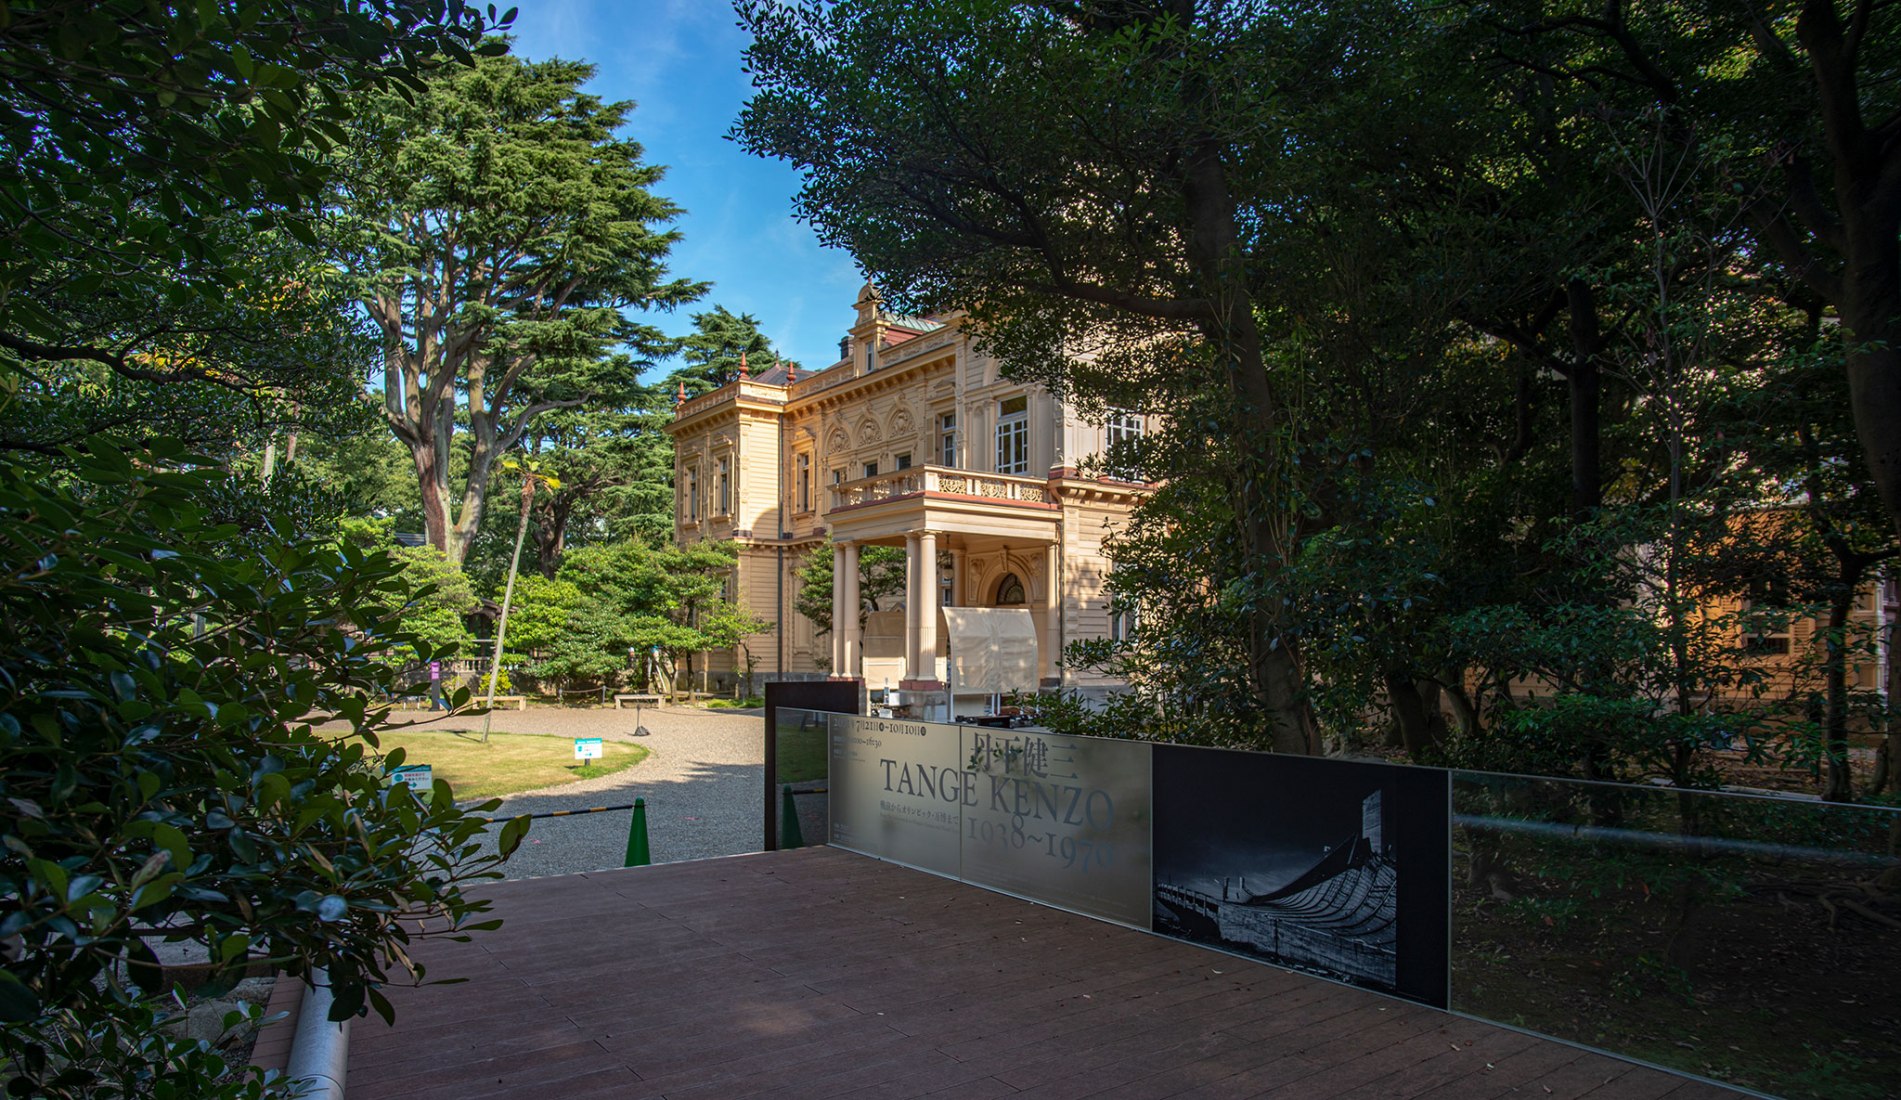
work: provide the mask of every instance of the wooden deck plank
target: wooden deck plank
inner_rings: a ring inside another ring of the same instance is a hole
[[[398,1025],[359,1020],[352,1035],[351,1099],[474,1100],[793,1100],[797,1098],[1022,1097],[1026,1100],[1137,1100],[1241,1098],[1498,1097],[1512,1094],[1616,1100],[1733,1095],[1650,1069],[1272,967],[1090,920],[832,849],[819,849],[502,883],[482,888],[505,926],[465,944],[430,940],[415,948],[433,978],[468,977],[466,984],[390,990]]]

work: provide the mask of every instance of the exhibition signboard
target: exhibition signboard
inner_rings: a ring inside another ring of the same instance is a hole
[[[830,843],[1058,907],[1444,1007],[1447,1002],[1449,903],[1449,775],[1444,770],[1011,730],[834,714],[830,721]]]
[[[1148,928],[1150,907],[1151,747],[1148,743],[1061,735],[1038,731],[962,728],[967,781],[963,820],[963,880],[1120,923]]]
[[[960,876],[963,786],[960,729],[954,725],[838,714],[830,715],[829,842],[833,845],[953,877]]]

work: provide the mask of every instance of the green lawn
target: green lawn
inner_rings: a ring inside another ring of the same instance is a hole
[[[774,782],[805,782],[825,779],[828,774],[828,742],[827,727],[822,722],[809,729],[800,729],[800,719],[781,712],[782,717],[777,733],[777,775]]]
[[[379,735],[383,753],[402,746],[406,754],[404,764],[430,764],[434,778],[448,780],[458,800],[493,797],[604,776],[637,764],[649,754],[646,748],[612,740],[603,742],[604,758],[582,766],[574,759],[573,740],[567,737],[491,732],[485,745],[477,732],[433,731],[399,731]]]

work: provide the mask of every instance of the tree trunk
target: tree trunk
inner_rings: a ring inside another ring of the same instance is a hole
[[[1797,36],[1807,51],[1839,221],[1831,235],[1823,224],[1810,227],[1842,257],[1838,282],[1807,274],[1819,258],[1788,242],[1788,234],[1767,234],[1770,243],[1836,305],[1845,328],[1846,366],[1854,421],[1875,486],[1897,534],[1901,534],[1901,386],[1901,166],[1901,154],[1886,120],[1870,125],[1861,93],[1882,69],[1864,75],[1857,70],[1870,46],[1860,27],[1844,27],[1835,0],[1807,0],[1796,21]]]
[[[1414,763],[1428,763],[1435,759],[1443,738],[1445,727],[1434,706],[1429,706],[1421,683],[1402,670],[1390,669],[1383,674],[1385,687],[1401,733],[1402,746]]]
[[[1866,569],[1853,559],[1840,562],[1840,571],[1830,603],[1825,638],[1825,681],[1826,701],[1824,725],[1824,746],[1827,776],[1823,799],[1832,802],[1849,802],[1855,800],[1848,749],[1847,626],[1859,585]]]
[[[1587,521],[1602,504],[1601,467],[1601,375],[1599,359],[1605,342],[1601,332],[1594,293],[1582,279],[1571,279],[1565,287],[1574,359],[1567,373],[1571,427],[1571,466],[1573,521]]]
[[[565,532],[578,497],[563,489],[549,494],[537,505],[533,535],[536,547],[538,569],[549,581],[554,579],[565,549]]]
[[[434,446],[425,444],[410,447],[417,474],[426,542],[448,556],[449,552],[448,487]]]
[[[1887,683],[1887,707],[1886,732],[1879,756],[1871,795],[1891,790],[1901,794],[1901,622],[1890,620],[1887,626],[1886,649]],[[1886,584],[1883,584],[1882,604],[1886,605]],[[1896,823],[1901,826],[1901,815]]]
[[[1477,706],[1464,686],[1462,671],[1439,681],[1439,687],[1450,704],[1462,736],[1472,736],[1478,732],[1479,718]]]
[[[1284,429],[1266,371],[1245,260],[1238,245],[1235,209],[1218,143],[1210,139],[1198,145],[1185,168],[1181,187],[1190,224],[1186,252],[1215,315],[1202,322],[1202,333],[1226,360],[1226,372],[1235,401],[1240,439],[1257,441],[1257,451],[1242,453],[1237,517],[1250,572],[1269,586],[1281,570],[1283,547],[1271,513],[1275,449]],[[1270,747],[1276,752],[1318,754],[1319,740],[1295,646],[1285,624],[1282,602],[1270,591],[1257,594],[1250,612],[1249,672],[1257,703],[1268,723]]]
[[[1849,330],[1846,368],[1854,421],[1871,477],[1897,535],[1901,537],[1901,322],[1882,326],[1864,324],[1844,306],[1842,316]],[[1885,302],[1867,307],[1891,309],[1893,317],[1901,317],[1901,293],[1895,293]],[[1868,346],[1878,340],[1886,346]]]

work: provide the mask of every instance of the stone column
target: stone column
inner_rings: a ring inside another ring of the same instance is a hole
[[[860,618],[862,603],[860,591],[859,544],[849,541],[844,547],[843,568],[846,612],[843,633],[843,651],[844,675],[855,678],[862,677],[861,648],[862,629]]]
[[[921,603],[918,589],[921,572],[918,561],[919,538],[915,531],[905,534],[906,566],[905,672],[903,677],[907,680],[918,679],[919,608]]]
[[[1039,677],[1049,686],[1058,676],[1057,657],[1060,650],[1060,620],[1062,593],[1060,548],[1055,542],[1046,547],[1045,562],[1045,622],[1042,643],[1039,647],[1038,659]]]
[[[952,560],[952,605],[958,607],[969,606],[966,587],[966,549],[954,547],[949,550]]]
[[[834,587],[832,599],[831,662],[831,674],[840,677],[846,675],[844,651],[845,607],[845,545],[834,541],[834,558],[833,565]]]
[[[936,684],[936,659],[938,643],[937,621],[939,592],[936,561],[937,549],[937,532],[926,530],[920,532],[917,539],[918,585],[918,655],[916,679]]]

